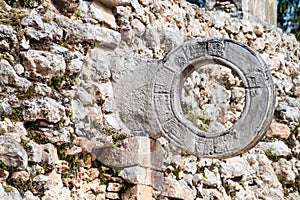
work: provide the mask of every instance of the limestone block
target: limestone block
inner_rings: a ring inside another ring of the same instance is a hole
[[[291,149],[289,149],[287,145],[282,141],[277,141],[273,142],[262,142],[258,144],[258,147],[265,151],[265,152],[270,153],[275,156],[287,156],[291,154]]]
[[[27,154],[23,147],[16,141],[10,137],[6,136],[0,136],[0,161],[9,167],[18,167],[24,169],[27,167],[28,163],[28,159]]]
[[[24,101],[24,104],[25,108],[23,111],[23,117],[25,121],[30,121],[32,122],[41,119],[45,120],[49,122],[56,123],[65,118],[65,108],[59,103],[53,99],[48,97],[41,97],[43,98],[32,99]]]
[[[290,129],[287,125],[275,122],[274,122],[270,125],[270,129],[266,132],[266,136],[269,137],[278,137],[282,138],[287,139],[290,135],[291,134]]]
[[[152,197],[153,189],[149,186],[142,185],[138,184],[131,188],[130,189],[130,190],[125,193],[122,194],[122,199],[131,200],[152,200]]]
[[[27,51],[21,52],[21,56],[22,56],[25,69],[25,74],[32,79],[40,79],[38,78],[46,79],[50,79],[55,76],[64,74],[66,68],[66,64],[64,59],[63,56],[51,53],[46,51],[34,50],[31,50]]]
[[[0,62],[0,74],[1,78],[0,81],[0,85],[5,85],[12,86],[26,90],[32,85],[31,82],[24,78],[18,76],[16,72],[7,60],[3,60],[3,58]]]
[[[121,6],[125,5],[129,5],[131,1],[129,0],[96,0],[108,6],[109,7]]]
[[[117,26],[115,18],[110,8],[96,1],[93,1],[90,7],[90,9],[94,18],[101,23],[103,23],[110,28],[115,29],[117,28]]]
[[[163,190],[162,195],[168,197],[185,200],[193,200],[195,199],[195,195],[190,188],[187,187],[187,185],[183,185],[181,184],[175,179],[171,177],[165,177],[163,181]]]
[[[65,21],[61,23],[61,26],[65,27],[67,29],[69,37],[72,38],[72,42],[83,42],[94,43],[108,47],[113,49],[117,47],[121,41],[121,35],[119,32],[106,28],[86,23],[85,24],[76,22]]]
[[[163,157],[162,158],[163,153],[162,148],[158,142],[147,137],[140,137],[136,136],[136,137],[127,138],[122,141],[121,147],[112,147],[114,146],[94,148],[92,153],[95,154],[98,160],[106,165],[121,169],[132,166],[139,166],[151,168],[156,169],[160,169],[162,165]]]

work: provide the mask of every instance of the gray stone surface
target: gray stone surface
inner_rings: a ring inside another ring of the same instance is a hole
[[[23,111],[23,117],[25,121],[33,121],[31,122],[38,120],[46,120],[49,122],[56,123],[63,119],[65,116],[65,109],[63,106],[53,99],[48,97],[44,97],[42,98],[32,99],[24,101],[24,105],[25,109]]]
[[[0,184],[0,199],[7,200],[21,200],[23,199],[21,195],[17,189],[11,186],[7,185],[4,183],[5,184]]]
[[[16,72],[7,60],[2,59],[0,62],[0,74],[1,78],[0,81],[0,85],[8,85],[22,89],[25,91],[32,85],[31,82],[26,79],[19,76],[18,76]]]
[[[9,167],[16,167],[14,168],[20,167],[18,168],[24,169],[26,168],[28,164],[28,160],[26,152],[22,146],[16,141],[10,137],[6,136],[0,136],[0,161]]]
[[[152,184],[152,175],[153,171],[149,169],[138,166],[136,166],[132,167],[126,168],[121,171],[119,175],[125,180],[130,183],[137,184],[149,185],[150,187]]]
[[[41,78],[46,79],[50,79],[55,76],[64,74],[66,68],[66,64],[64,59],[61,55],[57,55],[49,52],[37,50],[28,50],[30,51],[21,52],[21,55],[24,61],[25,73],[25,75],[31,78],[32,79],[37,79]]]
[[[72,38],[72,42],[82,42],[82,41],[90,43],[94,43],[105,46],[111,48],[116,48],[121,41],[121,35],[119,32],[106,28],[105,28],[90,24],[84,24],[73,22],[63,21],[61,25],[62,26],[68,29],[68,33],[70,38]]]
[[[276,141],[272,143],[264,142],[259,143],[258,146],[260,148],[266,152],[268,152],[275,156],[287,156],[291,154],[291,149],[289,149],[287,145],[282,141]]]
[[[124,5],[129,5],[131,1],[129,0],[97,0],[97,1],[106,5],[109,7],[112,7]]]
[[[109,166],[113,166],[115,168],[123,169],[129,167],[140,166],[152,169],[160,170],[162,166],[163,156],[163,151],[161,145],[157,141],[146,137],[137,136],[135,137],[127,138],[122,141],[121,147],[114,147],[112,146],[96,148],[93,149],[93,153],[96,155],[98,160],[105,164]]]
[[[193,154],[204,157],[227,157],[237,155],[246,151],[255,145],[262,137],[270,124],[274,111],[275,97],[274,88],[270,72],[265,63],[259,55],[248,47],[236,41],[225,39],[211,38],[202,40],[192,40],[184,43],[180,46],[173,50],[163,60],[144,60],[125,57],[116,59],[112,64],[112,75],[114,82],[114,94],[116,106],[126,125],[136,135],[146,135],[156,138],[162,136],[166,137],[169,141],[184,150]],[[221,132],[207,133],[199,129],[184,117],[180,102],[181,90],[183,83],[187,76],[195,70],[209,64],[219,64],[230,68],[239,74],[245,87],[245,106],[240,118],[228,129]]]
[[[14,45],[18,42],[17,35],[16,37],[16,32],[13,28],[12,26],[8,26],[6,25],[0,24],[0,38],[5,39],[9,40],[8,41]]]
[[[174,177],[165,177],[163,181],[163,189],[162,196],[178,199],[193,200],[194,200],[196,196],[192,190],[188,187],[186,183],[185,184],[181,182],[177,182],[175,178],[174,180]]]

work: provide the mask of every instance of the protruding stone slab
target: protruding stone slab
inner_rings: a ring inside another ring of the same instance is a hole
[[[211,38],[205,39],[192,40],[184,43],[172,51],[162,60],[157,61],[153,60],[145,60],[125,57],[116,59],[112,63],[112,69],[114,82],[114,95],[117,109],[122,117],[123,121],[133,134],[146,136],[156,138],[162,136],[178,147],[197,156],[221,158],[233,156],[240,154],[248,150],[255,145],[262,137],[270,124],[274,110],[275,98],[275,93],[270,71],[260,55],[245,45],[234,40],[222,38]],[[245,87],[245,106],[242,115],[232,127],[222,132],[210,133],[209,134],[195,127],[191,122],[184,117],[180,100],[181,91],[184,81],[193,71],[209,64],[216,64],[231,68],[234,71],[240,76]]]
[[[112,146],[106,147],[102,147],[93,149],[92,153],[96,155],[98,160],[105,164],[109,166],[113,166],[115,168],[123,169],[129,167],[140,166],[151,169],[156,169],[160,170],[162,166],[163,158],[163,152],[162,148],[159,143],[155,140],[145,137],[134,137],[128,138],[123,140],[122,147],[116,147]]]

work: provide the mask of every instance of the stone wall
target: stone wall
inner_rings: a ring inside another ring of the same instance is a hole
[[[233,0],[229,1],[225,0],[209,0],[211,1],[206,1],[206,7],[210,10],[221,10],[230,13],[232,13],[232,15],[240,16],[245,19],[250,20],[254,20],[264,22],[268,22],[268,23],[276,26],[277,24],[277,1],[275,0],[268,0],[264,1],[256,0]]]
[[[31,1],[22,8],[15,4],[8,5],[1,0],[0,39],[1,58],[0,67],[0,162],[0,199],[10,200],[61,199],[132,199],[139,194],[147,195],[139,199],[174,199],[299,199],[300,163],[300,101],[300,75],[299,71],[300,45],[293,36],[269,25],[243,19],[233,18],[228,14],[220,11],[209,11],[179,0],[139,0],[50,1],[39,2]],[[144,149],[142,144],[156,144],[144,138],[145,143],[136,140],[123,123],[124,116],[116,111],[113,87],[116,72],[110,66],[117,65],[126,68],[128,62],[136,62],[132,58],[162,59],[170,50],[191,38],[224,37],[240,41],[260,53],[270,68],[276,88],[277,102],[274,119],[264,139],[250,151],[239,156],[227,159],[215,159],[199,158],[175,148],[162,137],[154,140],[162,146],[163,158],[160,178],[157,184],[151,183],[151,166],[141,167],[134,164],[134,157],[125,157],[129,154],[121,154],[120,160],[131,160],[135,166],[130,168],[114,167],[109,163],[100,162],[93,153],[94,148],[115,147],[124,152],[136,145],[143,150],[142,155],[152,154],[149,149]],[[115,63],[110,63],[113,56]]]

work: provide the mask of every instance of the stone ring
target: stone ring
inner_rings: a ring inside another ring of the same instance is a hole
[[[162,61],[160,66],[155,75],[152,84],[152,104],[155,117],[163,136],[176,146],[187,152],[203,157],[220,158],[234,156],[243,153],[253,147],[263,137],[271,122],[274,113],[275,97],[275,91],[270,71],[260,55],[245,45],[235,40],[220,38],[211,38],[207,39],[200,39],[188,41],[170,52]],[[180,101],[180,96],[183,82],[187,76],[195,70],[195,66],[200,67],[209,64],[219,64],[230,68],[236,72],[240,76],[245,87],[245,105],[241,117],[228,129],[219,133],[207,133],[194,126],[191,122],[184,117]]]

